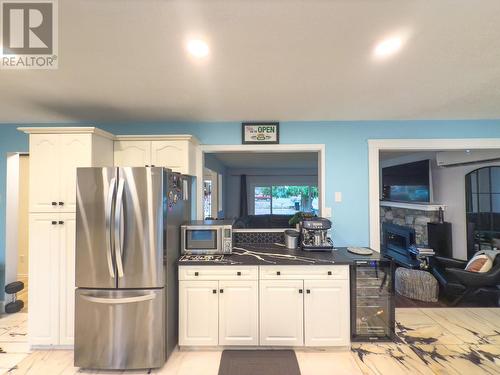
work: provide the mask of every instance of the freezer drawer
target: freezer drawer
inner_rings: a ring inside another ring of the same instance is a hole
[[[75,366],[94,369],[134,369],[157,368],[163,366],[166,359],[165,314],[165,289],[141,290],[99,290],[77,289],[76,293],[75,338]]]

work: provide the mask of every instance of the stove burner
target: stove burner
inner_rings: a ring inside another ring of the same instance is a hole
[[[178,260],[181,261],[197,261],[204,262],[208,261],[213,262],[218,262],[222,261],[224,256],[222,255],[184,255]]]

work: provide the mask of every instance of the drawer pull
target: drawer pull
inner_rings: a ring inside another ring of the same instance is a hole
[[[57,221],[52,221],[51,224],[53,225],[57,225]]]
[[[241,272],[239,270],[237,273],[237,276],[241,276]]]
[[[59,206],[63,206],[64,204],[64,202],[58,202]]]
[[[224,291],[225,290],[221,289],[218,291],[222,294]]]
[[[57,204],[57,202],[51,202],[52,206],[56,206]]]
[[[59,221],[58,224],[62,224],[60,225],[64,224],[64,221]]]
[[[299,294],[302,294],[303,292],[303,290],[301,289],[299,289]]]
[[[275,273],[279,276],[281,274],[280,271],[278,271]]]
[[[195,276],[199,276],[199,272],[195,272],[194,274]]]
[[[307,294],[310,294],[310,290],[308,288],[306,291]]]
[[[214,294],[218,293],[217,292],[216,288],[215,290],[214,288],[212,292],[214,293],[212,294]]]
[[[328,271],[328,275],[332,275],[332,271]]]

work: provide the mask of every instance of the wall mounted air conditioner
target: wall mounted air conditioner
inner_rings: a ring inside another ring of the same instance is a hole
[[[436,153],[436,159],[437,165],[443,167],[447,167],[487,162],[496,161],[500,161],[500,150],[460,150],[458,151],[441,151]]]

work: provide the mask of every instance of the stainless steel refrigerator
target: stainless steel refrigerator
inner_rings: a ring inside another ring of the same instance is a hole
[[[178,342],[178,293],[176,261],[179,255],[180,239],[180,225],[190,218],[191,206],[190,202],[191,178],[157,167],[77,168],[76,265],[75,325],[75,345],[74,360],[77,367],[100,369],[137,369],[161,367]]]

